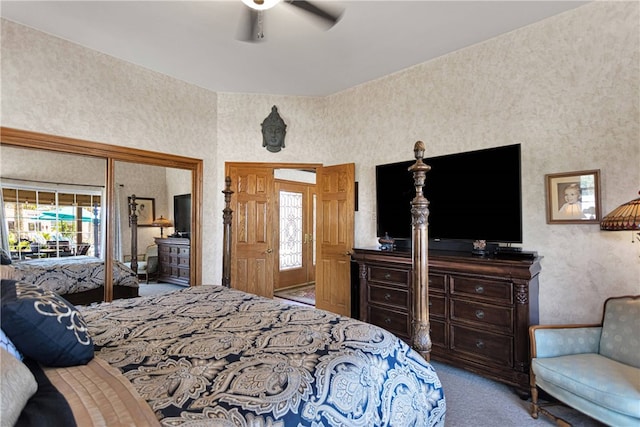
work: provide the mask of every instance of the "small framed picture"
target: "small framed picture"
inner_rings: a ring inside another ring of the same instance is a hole
[[[154,221],[155,217],[155,199],[153,198],[135,197],[136,206],[137,224],[140,227],[151,227]],[[128,202],[131,203],[131,197],[128,197]]]
[[[546,203],[547,223],[599,223],[601,219],[600,186],[600,170],[595,170],[580,171],[545,175],[546,187]]]

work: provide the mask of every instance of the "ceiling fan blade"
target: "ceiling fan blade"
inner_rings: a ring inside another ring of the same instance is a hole
[[[332,26],[339,21],[342,14],[341,12],[339,13],[329,11],[325,9],[322,9],[312,3],[308,1],[300,0],[285,0],[285,2],[293,6],[295,6],[320,18],[326,21]]]
[[[238,39],[248,42],[257,42],[263,40],[262,25],[262,12],[246,7],[245,18],[243,18],[243,22],[242,26],[240,30]]]

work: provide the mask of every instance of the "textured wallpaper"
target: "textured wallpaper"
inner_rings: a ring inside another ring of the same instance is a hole
[[[219,283],[221,275],[221,249],[224,172],[224,161],[338,163],[355,162],[359,191],[359,210],[356,214],[356,246],[375,246],[375,164],[412,159],[414,141],[423,139],[431,156],[521,142],[525,250],[536,250],[543,256],[540,280],[540,323],[600,321],[602,302],[607,296],[640,293],[640,242],[631,243],[631,233],[601,232],[596,224],[567,225],[545,224],[544,174],[595,169],[601,169],[603,214],[636,196],[640,186],[640,4],[636,2],[594,2],[565,13],[366,84],[323,98],[225,93],[213,93],[8,22],[2,21],[2,125],[202,158],[204,162],[204,249],[203,276],[205,283]],[[260,124],[275,104],[287,124],[286,149],[272,154],[262,147]]]

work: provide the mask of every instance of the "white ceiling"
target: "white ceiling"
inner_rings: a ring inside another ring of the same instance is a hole
[[[310,15],[282,2],[264,14],[264,40],[259,43],[247,43],[237,39],[246,7],[240,0],[212,1],[2,1],[0,5],[0,15],[5,18],[138,65],[217,92],[230,92],[320,96],[332,94],[491,38],[584,4],[580,1],[315,1],[320,7],[343,10],[341,20],[328,31]]]

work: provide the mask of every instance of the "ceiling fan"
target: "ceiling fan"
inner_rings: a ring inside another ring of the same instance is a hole
[[[298,0],[241,0],[247,7],[247,17],[243,27],[240,32],[240,39],[249,42],[256,42],[261,41],[264,37],[263,27],[264,17],[264,12],[273,7],[281,1],[304,11],[328,24],[330,29],[340,18],[342,13],[329,10],[318,6],[310,1]]]

